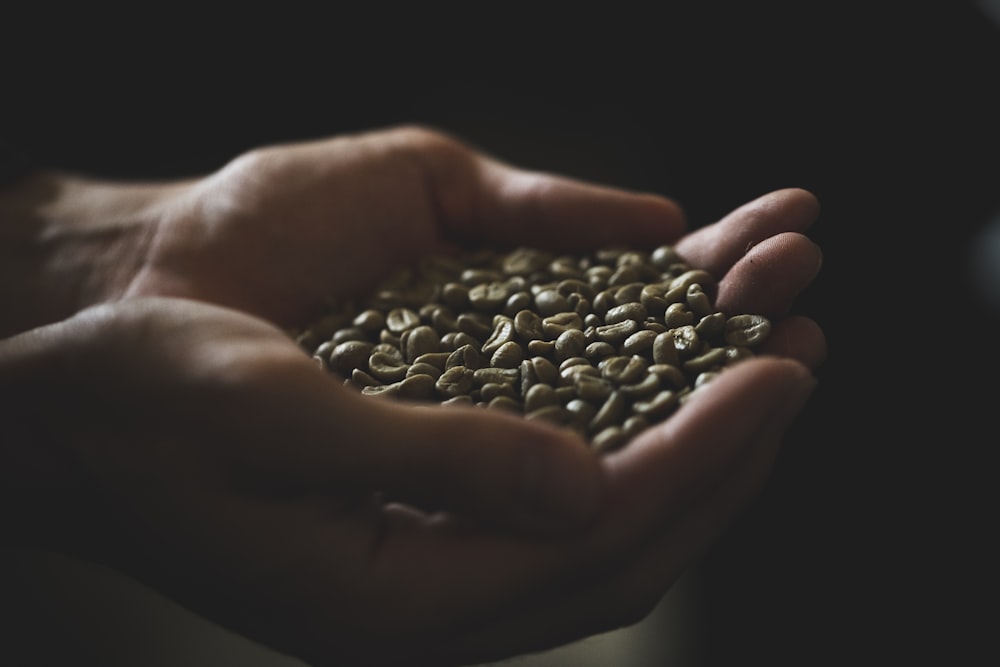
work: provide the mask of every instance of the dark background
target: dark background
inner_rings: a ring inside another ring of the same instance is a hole
[[[990,456],[996,445],[997,319],[976,283],[972,257],[1000,209],[1000,30],[974,2],[889,3],[858,3],[671,3],[574,13],[512,8],[434,15],[385,9],[288,16],[130,16],[58,21],[9,23],[4,129],[37,163],[129,178],[166,178],[205,173],[252,146],[418,122],[444,129],[511,163],[674,197],[686,208],[693,226],[711,222],[744,202],[777,188],[799,186],[815,192],[824,209],[811,235],[825,250],[824,270],[797,307],[823,324],[831,350],[817,392],[788,438],[767,489],[701,564],[701,666],[752,662],[771,665],[892,664],[937,657],[955,665],[991,649],[990,534],[996,529]]]

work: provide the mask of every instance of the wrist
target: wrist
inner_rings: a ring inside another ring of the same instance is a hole
[[[52,389],[60,384],[66,345],[62,341],[65,323],[42,327],[0,340],[0,420],[3,424],[3,436],[0,440],[0,540],[0,546],[52,547],[61,530],[71,529],[74,522],[70,517],[81,505],[80,490],[85,486],[75,458],[52,427],[60,422],[56,416],[69,412],[60,397],[63,392]]]
[[[0,313],[0,337],[63,319],[88,306],[120,298],[140,266],[151,237],[155,230],[159,206],[170,189],[167,185],[106,182],[58,172],[38,172],[0,191]]]

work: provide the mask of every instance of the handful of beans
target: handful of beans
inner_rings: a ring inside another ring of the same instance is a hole
[[[601,453],[618,448],[647,426],[666,418],[691,394],[727,366],[749,356],[770,335],[771,321],[758,314],[725,314],[715,309],[711,297],[718,285],[710,273],[689,267],[669,244],[647,252],[625,248],[607,248],[582,256],[561,255],[525,246],[508,252],[472,251],[456,256],[430,257],[388,279],[363,301],[341,304],[295,336],[297,341],[322,367],[362,393],[371,397],[450,404],[462,403],[520,413],[527,419],[545,419],[576,431]]]

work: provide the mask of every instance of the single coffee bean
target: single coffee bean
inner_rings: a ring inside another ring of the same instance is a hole
[[[499,368],[515,368],[519,366],[524,359],[525,353],[525,348],[513,341],[509,341],[500,345],[493,354],[490,361],[490,365]]]
[[[503,308],[503,314],[509,317],[515,317],[518,312],[525,311],[531,312],[530,309],[533,304],[533,297],[529,291],[521,290],[510,295],[507,300]]]
[[[769,336],[771,329],[771,323],[765,316],[744,314],[731,317],[726,322],[724,337],[726,344],[747,347],[753,347],[761,343]]]
[[[334,346],[329,355],[328,361],[330,370],[344,377],[349,377],[352,370],[357,369],[368,370],[368,359],[374,346],[372,342],[352,340],[341,343]]]
[[[724,348],[711,348],[706,352],[684,362],[683,367],[684,371],[688,373],[697,374],[723,366],[726,360],[726,354]]]
[[[642,416],[648,419],[659,420],[664,418],[676,409],[679,400],[679,396],[677,392],[670,390],[663,390],[647,401],[636,402],[633,406],[633,411],[637,414]]]
[[[610,426],[619,424],[626,413],[627,406],[627,402],[624,396],[618,391],[613,391],[603,403],[588,426],[588,431],[595,433],[600,431]]]
[[[613,425],[603,429],[592,437],[592,447],[594,451],[600,454],[606,454],[622,448],[627,442],[629,438],[628,435],[620,426]]]
[[[370,335],[374,335],[386,326],[386,314],[376,309],[367,309],[358,314],[353,320],[352,325],[361,329]]]
[[[685,301],[688,307],[696,317],[704,317],[712,312],[712,306],[708,296],[703,290],[699,283],[692,283],[687,288]]]
[[[394,334],[400,334],[404,331],[420,324],[420,318],[418,313],[409,308],[400,307],[390,310],[386,316],[386,327],[388,331]]]
[[[516,275],[527,276],[540,271],[553,260],[551,255],[538,249],[526,248],[518,248],[504,256],[501,264],[503,273],[511,276]]]
[[[374,377],[384,383],[391,383],[400,381],[405,377],[409,364],[402,360],[392,355],[381,352],[376,352],[370,356],[368,364],[369,373]]]
[[[604,318],[606,325],[613,325],[626,320],[635,320],[637,323],[645,321],[648,313],[645,307],[640,302],[632,301],[623,304],[615,306],[608,310]]]
[[[469,287],[457,282],[449,282],[444,285],[442,289],[442,298],[445,304],[454,310],[459,311],[469,306]]]
[[[420,325],[404,331],[400,338],[400,345],[404,353],[404,358],[411,363],[422,355],[440,351],[440,339],[438,333],[431,325]]]
[[[425,353],[415,359],[414,365],[421,364],[428,364],[433,366],[440,370],[444,370],[446,366],[447,361],[451,355],[451,352],[443,351],[438,352]]]
[[[622,344],[622,353],[626,355],[651,354],[654,341],[657,335],[657,332],[647,329],[642,329],[626,338]]]
[[[445,370],[437,379],[435,383],[435,388],[438,393],[448,398],[455,397],[461,395],[468,394],[473,388],[475,384],[474,371],[463,366],[453,366]]]
[[[494,327],[485,342],[481,350],[484,355],[488,357],[492,356],[500,347],[514,340],[516,333],[513,319],[502,315],[497,315],[494,321]]]
[[[639,326],[635,320],[627,319],[613,324],[596,327],[596,332],[599,340],[615,345],[621,344],[626,338],[637,331]]]
[[[669,328],[675,328],[693,324],[695,321],[695,316],[687,307],[686,302],[677,302],[669,305],[665,311],[663,319],[665,325]]]
[[[506,283],[497,281],[486,283],[481,283],[472,287],[469,292],[469,301],[473,308],[485,312],[493,313],[498,311],[506,302],[510,294]]]
[[[581,357],[587,344],[584,333],[579,329],[566,329],[555,339],[553,357],[556,362],[560,362],[571,357]]]
[[[480,340],[487,340],[493,332],[493,327],[491,319],[485,319],[484,314],[469,311],[463,313],[458,316],[456,321],[460,331]]]
[[[726,318],[724,314],[720,312],[715,312],[703,316],[695,325],[696,332],[698,333],[699,337],[705,340],[718,340],[724,334],[726,323]]]
[[[442,373],[442,369],[432,364],[422,362],[418,362],[411,365],[406,372],[406,377],[418,374],[428,375],[436,380]]]
[[[622,384],[618,385],[618,391],[627,399],[633,401],[646,398],[654,394],[661,389],[661,385],[660,378],[654,373],[648,373],[634,383]]]
[[[503,396],[513,399],[517,398],[519,394],[514,388],[512,384],[506,383],[492,383],[490,382],[483,385],[480,389],[480,397],[482,401],[489,403],[496,397]]]
[[[574,311],[567,311],[543,318],[542,323],[543,334],[546,339],[556,338],[565,331],[572,330],[582,330],[584,326],[583,319],[579,314]]]
[[[492,409],[498,409],[516,413],[523,413],[523,408],[520,402],[510,396],[502,395],[497,395],[487,402],[487,408]]]
[[[445,370],[455,366],[460,366],[474,370],[487,366],[488,362],[479,351],[478,346],[471,344],[465,344],[453,351],[449,356],[445,364]]]
[[[524,408],[525,412],[531,412],[550,405],[556,405],[560,403],[553,386],[545,383],[538,383],[529,388],[524,395]]]
[[[501,383],[518,384],[520,381],[520,373],[519,368],[504,368],[484,367],[473,371],[475,385],[479,387],[487,383]]]
[[[525,309],[521,309],[514,317],[514,326],[516,334],[524,341],[530,341],[544,338],[543,323],[543,318],[535,312]]]
[[[330,340],[336,344],[349,341],[369,341],[369,335],[362,327],[352,326],[337,330],[332,336]]]

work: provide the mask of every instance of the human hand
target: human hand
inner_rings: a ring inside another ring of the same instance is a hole
[[[384,664],[426,656],[446,663],[480,661],[546,647],[639,619],[761,484],[781,434],[812,386],[807,368],[820,364],[825,344],[816,323],[797,317],[778,318],[766,351],[802,362],[763,357],[735,365],[666,422],[644,433],[624,450],[597,462],[569,433],[509,416],[366,402],[323,375],[277,330],[246,315],[180,300],[129,301],[87,313],[46,331],[77,353],[58,355],[71,361],[100,360],[98,366],[59,367],[85,387],[98,375],[108,381],[71,413],[91,427],[66,434],[104,511],[84,513],[84,526],[105,522],[78,551],[99,547],[96,557],[112,562],[207,616],[259,640],[322,665],[346,656],[355,664]],[[444,246],[448,234],[515,242],[524,233],[499,223],[512,215],[546,231],[541,239],[584,247],[617,241],[656,243],[674,240],[683,256],[721,276],[717,304],[730,310],[782,315],[817,272],[819,252],[802,234],[818,213],[812,196],[797,190],[776,192],[685,238],[677,207],[654,196],[635,196],[490,164],[475,170],[480,195],[448,196],[477,203],[442,231],[439,213],[430,214],[412,244],[429,252]],[[276,281],[281,298],[262,296],[230,276],[254,277],[253,262],[234,262],[214,274],[209,259],[226,257],[213,232],[238,228],[181,217],[177,243],[167,243],[166,264],[152,262],[136,275],[132,294],[161,293],[217,300],[278,321],[303,315],[334,286],[311,273],[346,269],[319,266]],[[345,291],[360,291],[406,254],[390,247],[372,272],[342,274]],[[536,456],[542,460],[534,491],[524,489],[524,466]],[[132,405],[135,417],[108,429],[111,408]],[[475,449],[453,435],[475,431]],[[339,235],[326,245],[349,254]],[[548,521],[541,489],[551,492]],[[135,359],[157,361],[152,367],[135,367]],[[399,502],[379,504],[380,490]]]

